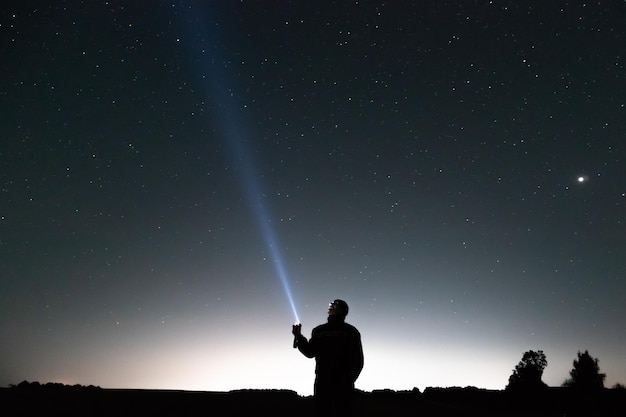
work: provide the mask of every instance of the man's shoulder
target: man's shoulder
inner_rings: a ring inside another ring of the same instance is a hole
[[[313,328],[313,332],[314,332],[318,331],[323,330],[329,326],[329,323],[322,323],[324,324],[317,325],[317,326]]]
[[[351,331],[355,333],[360,334],[359,330],[354,326],[346,322],[344,322],[344,326]]]
[[[355,334],[360,335],[359,330],[354,326],[346,322],[336,323],[329,323],[327,322],[314,327],[312,333],[316,333],[328,331],[337,331],[351,333]]]
[[[317,326],[313,329],[314,332],[317,331],[333,330],[334,331],[345,331],[360,334],[356,327],[346,322],[339,323],[324,323]]]

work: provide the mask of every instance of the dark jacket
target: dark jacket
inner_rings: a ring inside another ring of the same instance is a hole
[[[364,364],[364,357],[362,348],[360,332],[353,326],[345,322],[343,317],[330,315],[327,323],[318,326],[313,329],[310,341],[301,335],[297,339],[297,346],[301,353],[310,358],[316,358],[316,373],[318,378],[330,378],[347,381],[353,384],[360,374]]]

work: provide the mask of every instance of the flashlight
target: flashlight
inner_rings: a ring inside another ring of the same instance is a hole
[[[296,321],[292,327],[292,333],[294,334],[293,347],[293,348],[297,348],[298,342],[298,337],[301,333],[301,327],[302,327],[301,323],[297,323]]]

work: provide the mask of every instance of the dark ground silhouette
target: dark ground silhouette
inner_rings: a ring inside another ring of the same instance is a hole
[[[313,399],[288,390],[243,390],[224,392],[102,389],[98,387],[66,386],[59,384],[42,384],[25,382],[13,387],[0,389],[1,413],[8,416],[206,416],[216,415],[232,417],[270,415],[274,417],[288,416],[309,417],[313,415]],[[524,417],[528,416],[549,417],[578,416],[609,417],[626,416],[626,389],[605,389],[588,396],[563,388],[551,388],[539,394],[511,394],[504,391],[478,389],[473,387],[456,388],[426,388],[423,393],[416,389],[409,391],[398,391],[384,390],[357,393],[354,406],[354,416],[373,417],[431,416],[444,417],[462,416],[505,417]]]

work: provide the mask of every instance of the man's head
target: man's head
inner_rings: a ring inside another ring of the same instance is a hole
[[[328,313],[329,316],[333,316],[335,315],[337,316],[346,317],[348,313],[349,309],[348,305],[345,301],[338,299],[335,300],[329,304]]]

